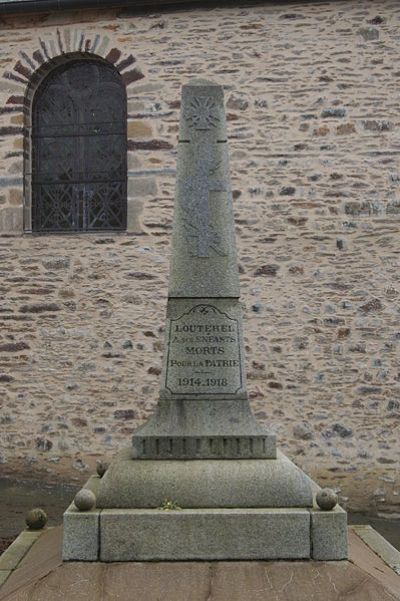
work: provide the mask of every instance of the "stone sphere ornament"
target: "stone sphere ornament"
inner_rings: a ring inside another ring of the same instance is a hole
[[[75,496],[74,503],[78,510],[83,511],[88,511],[94,508],[96,501],[95,494],[91,490],[87,489],[81,489]]]
[[[336,493],[332,489],[328,488],[324,488],[319,491],[316,495],[316,500],[317,504],[321,510],[329,511],[333,509],[337,505],[338,501],[338,497]]]
[[[101,460],[97,460],[96,465],[96,471],[100,478],[103,477],[109,466],[109,464],[108,463]]]
[[[39,508],[34,508],[29,510],[26,515],[25,520],[27,527],[31,530],[38,530],[43,529],[47,522],[47,515],[43,509]]]

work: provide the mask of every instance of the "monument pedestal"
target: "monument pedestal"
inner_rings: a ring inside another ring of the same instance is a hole
[[[92,476],[86,485],[98,498],[98,506],[90,511],[78,511],[73,502],[64,515],[64,534],[63,559],[78,561],[147,561],[286,559],[341,560],[347,558],[347,514],[338,506],[331,511],[322,511],[313,502],[313,496],[320,488],[280,452],[276,460],[201,461],[146,461],[130,459],[130,448],[121,453],[102,479]],[[180,508],[164,511],[163,503],[167,499]]]

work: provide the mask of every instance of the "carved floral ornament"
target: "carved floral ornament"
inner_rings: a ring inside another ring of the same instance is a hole
[[[208,130],[216,126],[220,119],[217,107],[213,98],[208,96],[196,96],[191,101],[189,107],[185,112],[185,118],[188,122],[189,126],[197,130]]]

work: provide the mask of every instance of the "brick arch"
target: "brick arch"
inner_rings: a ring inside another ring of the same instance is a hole
[[[145,77],[142,71],[136,63],[136,58],[118,48],[113,46],[107,35],[97,34],[88,38],[80,29],[65,28],[57,31],[44,39],[39,38],[35,49],[29,54],[22,50],[19,54],[20,58],[15,63],[12,70],[3,72],[3,78],[7,80],[12,93],[9,97],[6,104],[15,109],[20,108],[23,114],[23,127],[19,128],[10,127],[10,135],[23,135],[23,176],[21,185],[23,202],[21,209],[21,218],[14,217],[14,229],[27,232],[31,232],[31,154],[32,102],[35,93],[40,84],[53,69],[71,60],[90,58],[106,62],[112,64],[121,76],[122,82],[126,87]]]

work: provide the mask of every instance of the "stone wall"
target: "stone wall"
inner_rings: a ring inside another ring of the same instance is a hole
[[[173,200],[180,88],[191,76],[205,76],[225,85],[247,351],[248,386],[254,413],[277,432],[280,448],[320,482],[341,488],[342,501],[352,508],[399,510],[400,392],[399,347],[399,212],[399,4],[395,1],[346,1],[245,4],[235,7],[184,8],[146,13],[119,11],[60,13],[1,18],[0,141],[0,323],[1,475],[70,481],[84,481],[99,456],[111,457],[118,448],[129,445],[131,433],[150,414],[156,402],[161,361]],[[29,185],[24,186],[23,163],[29,172],[29,141],[24,140],[24,124],[29,117],[28,85],[34,71],[53,57],[71,51],[94,53],[114,63],[125,78],[128,96],[129,198],[134,224],[127,235],[36,236],[22,231],[29,228]]]

